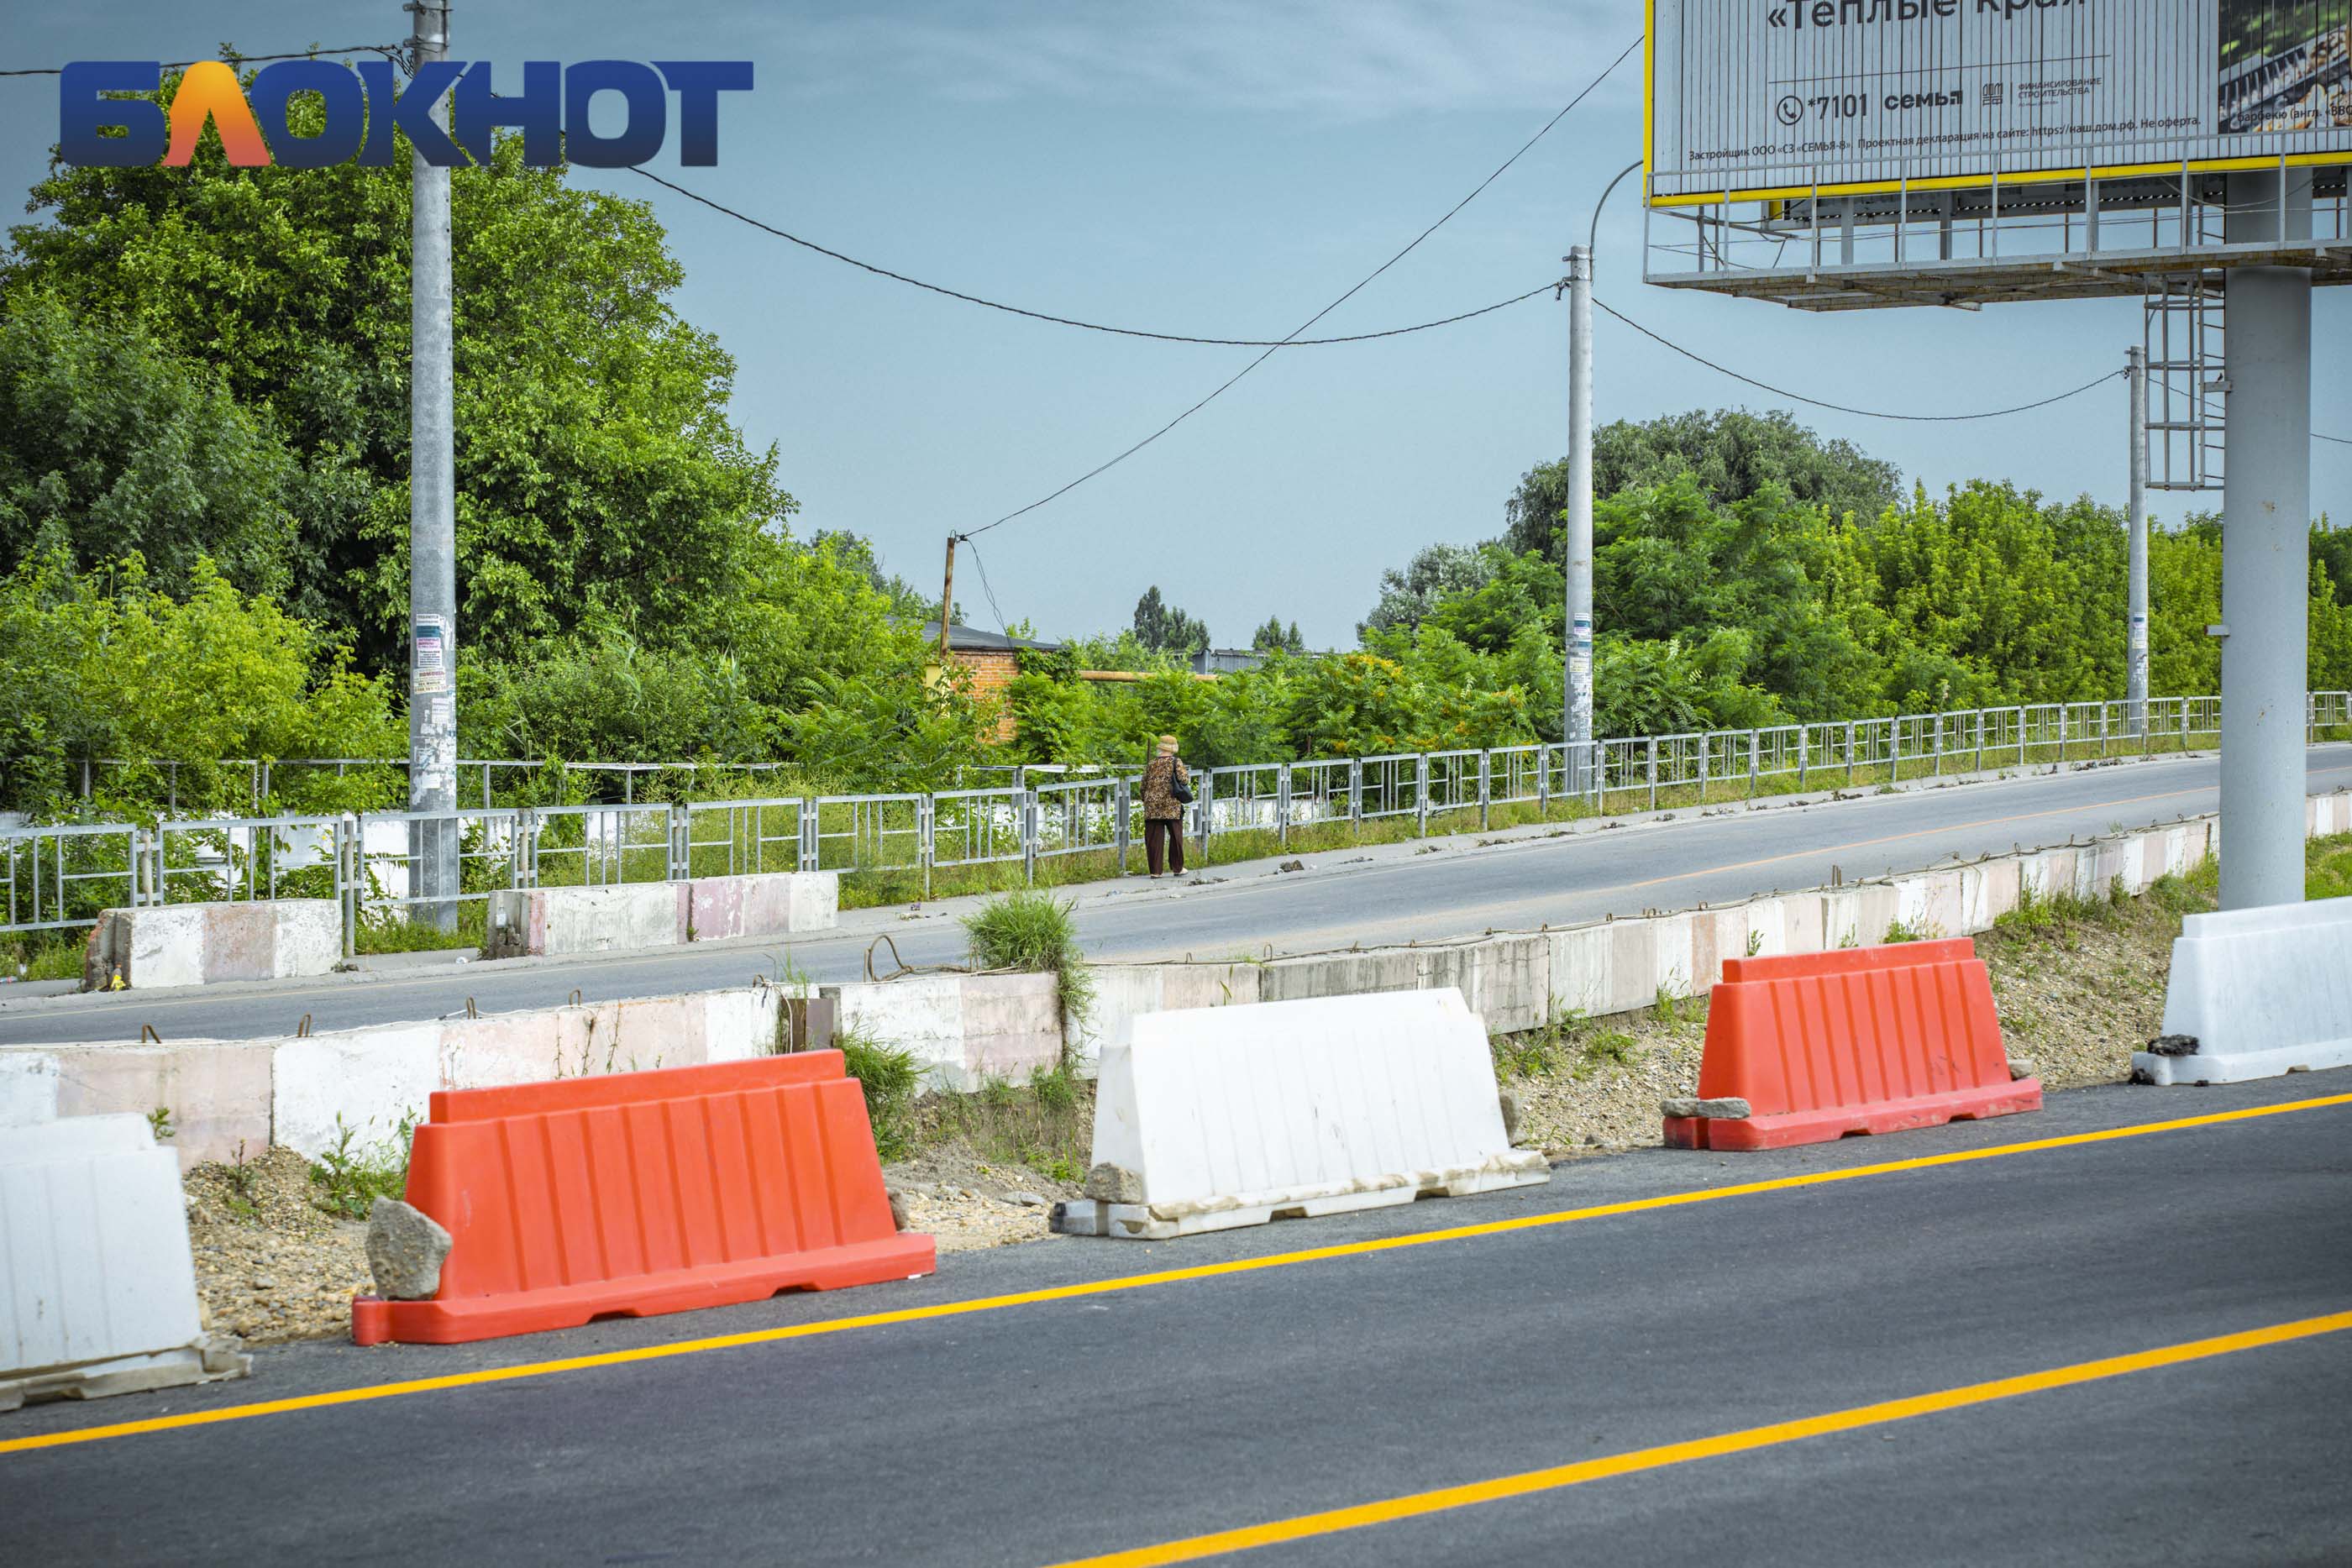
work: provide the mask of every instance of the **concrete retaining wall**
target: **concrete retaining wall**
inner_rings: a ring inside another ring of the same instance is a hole
[[[541,1081],[750,1058],[775,1050],[784,1008],[811,989],[763,986],[256,1040],[0,1048],[0,1127],[107,1113],[169,1112],[173,1147],[184,1165],[255,1155],[275,1143],[314,1156],[337,1146],[348,1126],[352,1148],[372,1148],[394,1135],[404,1115],[423,1118],[435,1090]]]
[[[1055,1064],[1066,1034],[1085,1071],[1107,1044],[1132,1043],[1135,1019],[1162,1010],[1455,986],[1492,1032],[1528,1029],[1571,1010],[1597,1017],[1650,1007],[1660,991],[1694,995],[1717,981],[1724,958],[1879,944],[1897,920],[1930,936],[1980,933],[2026,895],[2104,897],[2116,883],[2135,894],[2166,873],[2185,872],[2219,846],[2218,826],[2210,819],[1830,890],[1782,894],[1721,907],[1442,944],[1249,962],[1096,966],[1097,1001],[1082,1024],[1059,1016],[1054,976],[945,974],[810,988],[842,1027],[913,1052],[936,1086],[966,1091]],[[251,1153],[275,1141],[316,1155],[339,1139],[338,1116],[361,1145],[382,1141],[435,1090],[746,1058],[775,1049],[786,992],[759,987],[275,1040],[0,1048],[0,1126],[108,1112],[170,1111],[183,1164]],[[2352,831],[2352,795],[2315,799],[2307,820],[2313,833]],[[674,921],[685,884],[649,884],[669,897]]]
[[[832,928],[838,921],[838,873],[818,872],[704,878],[686,882],[498,891],[490,894],[484,956],[493,957],[577,955],[672,946],[693,941],[785,935]]]
[[[313,976],[330,972],[341,958],[341,910],[335,900],[283,899],[168,905],[102,911],[95,924],[85,954],[83,990],[111,989],[118,977],[125,988],[142,988]]]

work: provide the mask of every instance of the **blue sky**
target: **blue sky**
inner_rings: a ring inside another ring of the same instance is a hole
[[[525,58],[751,58],[759,88],[723,100],[719,168],[664,172],[719,201],[893,269],[1055,313],[1202,336],[1280,338],[1454,204],[1641,31],[1634,4],[1137,3],[519,5],[457,2],[454,53],[515,70]],[[1426,542],[1488,538],[1520,473],[1565,451],[1566,308],[1546,296],[1465,325],[1389,342],[1286,351],[1144,454],[980,541],[1002,613],[1057,635],[1118,628],[1150,583],[1232,643],[1276,612],[1320,646],[1349,643],[1381,575]],[[892,570],[935,580],[943,538],[1032,502],[1150,432],[1230,375],[1256,351],[1142,342],[1025,322],[881,281],[785,246],[623,172],[580,176],[654,204],[688,271],[678,306],[737,357],[736,417],[753,442],[776,444],[803,528],[852,528],[874,538]],[[2082,382],[2138,340],[2134,299],[1822,317],[1641,285],[1639,211],[1627,183],[1601,222],[1599,297],[1713,359],[1832,401],[1928,413],[2017,403]],[[1317,329],[1370,331],[1481,306],[1556,277],[1604,183],[1640,152],[1638,55],[1475,204]],[[2121,384],[2025,417],[1961,425],[1903,425],[1800,408],[1801,418],[1893,461],[1932,489],[1980,475],[2120,503],[2126,474]],[[128,4],[11,16],[6,65],[208,55],[222,39],[252,52],[404,37],[408,18],[392,3]],[[1772,401],[1654,347],[1603,318],[1596,334],[1596,412],[1601,420]],[[19,191],[38,176],[57,127],[51,80],[0,81],[0,183]],[[2352,435],[2352,289],[2318,293],[2315,422]],[[2352,518],[2352,446],[2315,452],[2314,506]],[[967,565],[958,595],[974,621],[995,622]]]

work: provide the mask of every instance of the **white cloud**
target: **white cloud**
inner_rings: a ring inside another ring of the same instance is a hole
[[[1359,118],[1426,110],[1556,107],[1640,32],[1639,14],[1630,5],[1507,0],[1470,6],[1437,5],[1423,0],[1315,0],[1291,5],[1248,4],[1246,0],[1055,0],[1043,4],[923,5],[775,21],[764,54],[804,91],[856,93],[912,89],[943,98],[993,101],[1029,98],[1086,102],[1289,110]],[[1603,91],[1619,98],[1639,89],[1629,72]]]

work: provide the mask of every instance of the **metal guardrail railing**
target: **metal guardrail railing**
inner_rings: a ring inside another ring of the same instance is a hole
[[[342,904],[347,952],[363,921],[405,918],[420,905],[485,904],[495,892],[537,887],[610,885],[787,871],[918,875],[927,895],[935,872],[1015,865],[1034,883],[1040,863],[1095,854],[1124,873],[1142,825],[1139,779],[1118,768],[1041,768],[1008,786],[926,792],[555,806],[468,807],[445,813],[391,811],[38,825],[0,831],[0,932],[53,930],[90,924],[101,909],[206,901],[333,896]],[[1299,835],[1444,831],[1577,809],[1601,812],[2000,768],[2192,750],[2219,737],[2218,697],[2152,698],[2137,717],[2125,702],[2034,705],[1598,740],[1198,768],[1185,829],[1205,858],[1221,839],[1240,854],[1289,847]],[[454,898],[417,893],[420,859],[439,833],[457,835],[460,890]],[[2315,692],[2309,700],[2306,740],[2352,739],[2352,692]]]

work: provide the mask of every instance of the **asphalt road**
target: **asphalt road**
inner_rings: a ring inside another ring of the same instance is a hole
[[[247,1383],[0,1416],[0,1509],[8,1537],[47,1563],[404,1562],[1049,1564],[1564,1466],[1586,1467],[1526,1490],[1381,1523],[1354,1515],[1247,1555],[1252,1563],[2345,1563],[2352,1554],[2352,1071],[2201,1091],[2116,1088],[2054,1096],[2044,1113],[1769,1155],[1643,1152],[1559,1166],[1549,1186],[1154,1245],[1063,1239],[949,1260],[935,1279],[471,1347],[269,1350]],[[1959,1408],[1882,1410],[1849,1430],[1725,1435],[2285,1323],[2296,1337],[1994,1392]],[[536,1363],[530,1374],[13,1452],[12,1440]],[[604,1364],[549,1362],[1054,1288],[1081,1291]],[[1885,1163],[2324,1098],[2347,1102],[1906,1169]],[[1685,1442],[1697,1449],[1632,1460],[1630,1473],[1591,1475],[1593,1461]],[[1181,1280],[1133,1276],[1227,1260],[1260,1266]],[[1517,1218],[1534,1224],[1429,1239],[1425,1233]],[[1850,1178],[1755,1191],[1757,1182],[1845,1172]],[[1595,1214],[1593,1207],[1682,1195],[1697,1200]]]
[[[1073,887],[1081,939],[1097,959],[1206,958],[1424,940],[1695,905],[1828,883],[1834,867],[1851,879],[2171,821],[2217,809],[2217,762],[2203,757],[2114,764],[2071,772],[1748,809],[1736,805],[1610,828],[1538,829],[1303,855],[1306,872],[1282,874],[1274,861],[1215,867],[1181,884],[1129,880]],[[837,933],[785,942],[727,943],[590,958],[467,963],[400,961],[364,975],[110,996],[0,999],[0,1044],[135,1040],[149,1023],[167,1040],[286,1034],[306,1012],[320,1030],[436,1017],[462,1010],[470,998],[484,1012],[562,1004],[576,988],[589,1001],[736,985],[790,962],[820,981],[862,978],[867,946],[887,932],[908,964],[959,963],[965,946],[958,918],[977,901],[957,898],[921,908],[850,912]],[[2318,793],[2352,785],[2352,747],[2334,745],[2309,753],[2307,788]]]

